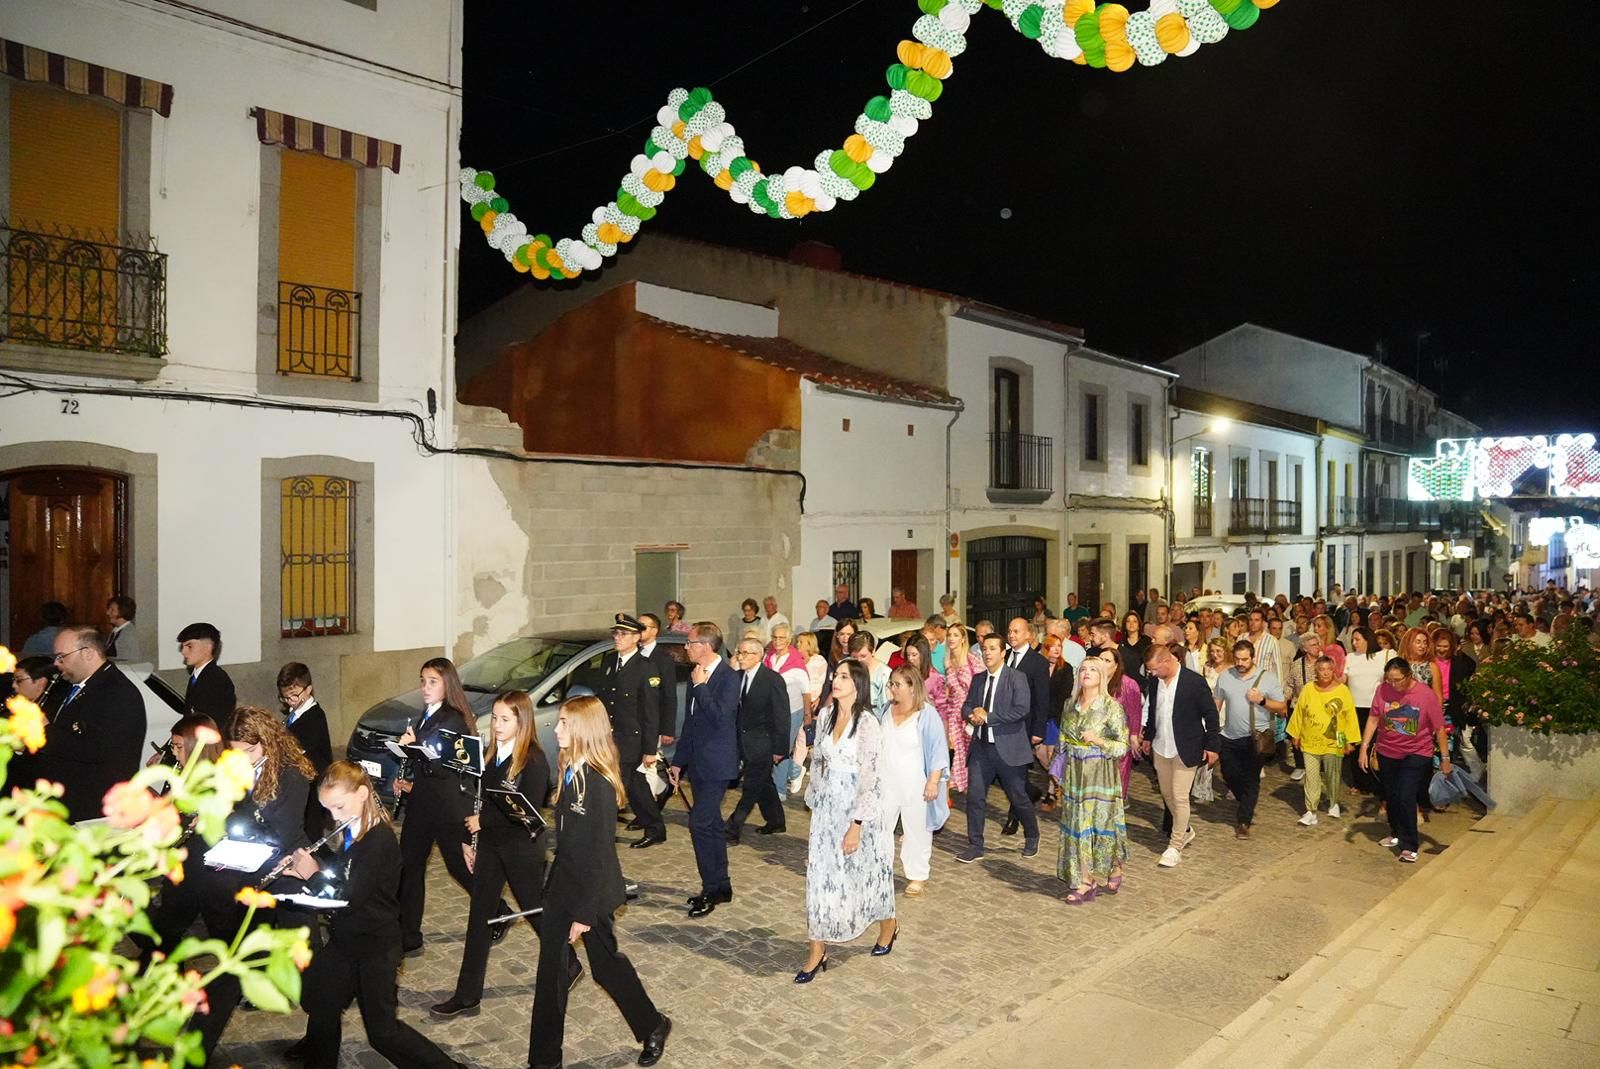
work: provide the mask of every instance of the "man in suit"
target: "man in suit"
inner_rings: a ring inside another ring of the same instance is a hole
[[[144,661],[142,645],[133,625],[138,606],[133,598],[122,595],[110,597],[106,606],[106,621],[109,629],[106,646],[107,658],[133,663]]]
[[[644,625],[632,615],[616,613],[611,631],[614,649],[602,662],[602,682],[598,694],[610,715],[619,755],[619,769],[634,816],[644,835],[629,845],[635,848],[647,848],[666,839],[665,824],[641,765],[655,765],[660,728],[661,692],[673,683],[671,675],[663,679],[655,662],[641,653],[639,647]]]
[[[237,705],[235,689],[230,677],[216,662],[222,651],[222,642],[219,630],[211,623],[197,622],[182,628],[177,637],[180,655],[189,675],[185,698],[185,713],[209,715],[225,733]]]
[[[1050,714],[1050,672],[1045,657],[1032,647],[1033,632],[1031,624],[1025,618],[1017,617],[1009,621],[1007,632],[1006,666],[1018,672],[1027,680],[1030,706],[1027,728],[1031,747],[1041,746]],[[1016,834],[1021,817],[1013,806],[1002,829],[1002,835]],[[1043,788],[1029,780],[1026,785],[1030,800],[1036,802],[1043,796]]]
[[[998,776],[1024,830],[1023,857],[1034,857],[1039,850],[1039,830],[1034,807],[1026,788],[1026,768],[1034,760],[1028,734],[1032,705],[1027,681],[1019,671],[1005,668],[1006,644],[1000,635],[991,632],[982,639],[982,654],[987,673],[974,677],[963,710],[963,719],[974,727],[967,760],[969,779],[967,800],[968,848],[955,858],[962,863],[976,862],[985,855],[984,832],[988,787]]]
[[[114,785],[129,778],[139,770],[146,727],[144,704],[138,687],[105,658],[103,638],[95,627],[69,625],[58,632],[54,641],[54,661],[69,689],[47,733],[46,745],[38,753],[38,772],[41,777],[60,782],[66,790],[63,799],[72,821],[100,817],[103,795]]]
[[[836,623],[841,623],[859,618],[860,611],[858,605],[851,599],[849,586],[840,582],[835,589],[835,600],[828,608],[828,614]]]
[[[1165,804],[1162,833],[1169,835],[1169,843],[1158,865],[1169,868],[1179,865],[1184,847],[1196,837],[1190,823],[1190,791],[1201,762],[1214,765],[1218,762],[1219,722],[1216,701],[1203,676],[1186,668],[1169,647],[1153,642],[1146,652],[1145,667],[1151,681],[1149,685],[1149,712],[1143,724],[1141,750],[1153,759]]]
[[[727,839],[732,845],[739,842],[743,824],[752,809],[758,806],[765,822],[757,831],[765,835],[786,831],[786,819],[772,771],[788,755],[785,739],[790,721],[788,689],[782,675],[762,663],[763,648],[756,640],[747,638],[738,642],[735,657],[741,692],[736,718],[743,766],[741,795],[726,826]]]
[[[643,627],[640,637],[639,647],[642,654],[653,661],[662,680],[658,744],[663,747],[676,741],[678,715],[676,677],[676,664],[670,650],[657,641],[661,632],[661,620],[655,613],[645,612],[637,616]]]
[[[687,710],[668,777],[676,788],[685,771],[694,785],[695,797],[688,820],[702,887],[701,893],[688,900],[690,918],[709,915],[717,904],[731,902],[733,895],[727,865],[727,843],[720,805],[729,783],[738,777],[737,708],[740,696],[740,676],[721,661],[722,633],[714,623],[702,622],[692,626],[686,645],[689,658],[693,662]]]
[[[286,716],[286,725],[315,771],[305,810],[304,827],[308,840],[314,841],[321,837],[326,815],[317,797],[317,782],[332,760],[331,743],[326,715],[314,695],[312,676],[308,667],[300,662],[290,662],[281,668],[275,680],[281,704]]]

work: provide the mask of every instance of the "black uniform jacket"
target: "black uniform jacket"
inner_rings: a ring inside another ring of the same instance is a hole
[[[146,725],[144,704],[137,686],[109,661],[86,679],[76,695],[67,700],[71,687],[63,679],[54,685],[64,690],[63,703],[46,729],[46,743],[38,754],[35,766],[38,776],[60,782],[66,790],[63,800],[73,821],[101,817],[103,796],[112,786],[132,777],[141,766]]]
[[[349,905],[328,914],[332,939],[359,952],[379,952],[386,947],[399,948],[401,940],[398,894],[401,872],[401,857],[396,833],[387,822],[381,820],[323,868],[334,872],[332,881],[321,875],[312,880],[312,892],[347,901]]]
[[[537,806],[542,808],[548,798],[550,787],[549,765],[542,751],[531,751],[519,776],[514,780],[509,778],[510,759],[488,765],[483,781],[485,788],[504,784],[517,790]],[[480,844],[484,835],[510,841],[527,840],[527,832],[521,823],[513,820],[504,810],[499,800],[486,796],[480,816]],[[541,832],[541,845],[548,837]]]
[[[295,738],[319,777],[332,762],[331,744],[326,714],[319,705],[314,703],[292,723],[287,725],[290,732]]]
[[[214,660],[202,667],[198,676],[191,676],[185,694],[185,712],[210,716],[225,734],[236,707],[236,691],[231,678]]]
[[[601,698],[609,713],[624,775],[637,768],[644,753],[656,753],[661,721],[661,695],[664,688],[676,684],[674,675],[661,676],[657,661],[636,652],[620,668],[616,652],[607,654],[603,663],[603,680]]]
[[[428,825],[453,824],[465,835],[464,819],[472,812],[471,796],[462,788],[467,777],[445,767],[441,761],[432,761],[413,769],[413,791],[406,818]],[[448,730],[465,734],[472,731],[464,714],[447,705],[442,705],[427,722],[416,729],[417,745],[445,754],[446,750],[439,731]]]
[[[556,911],[591,927],[599,917],[609,916],[625,902],[624,885],[614,843],[618,796],[612,784],[593,769],[578,771],[563,788],[555,806],[557,834],[556,854],[545,890],[545,909]]]

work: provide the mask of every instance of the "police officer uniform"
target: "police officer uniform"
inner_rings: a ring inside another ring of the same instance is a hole
[[[619,770],[624,779],[628,800],[644,835],[631,845],[640,849],[666,840],[666,827],[654,795],[644,774],[638,771],[642,757],[656,754],[661,725],[662,691],[673,684],[673,677],[661,675],[658,662],[635,649],[624,660],[617,650],[607,654],[602,663],[602,681],[599,696],[609,712],[619,756]],[[617,613],[611,630],[639,634],[644,626],[632,615]]]

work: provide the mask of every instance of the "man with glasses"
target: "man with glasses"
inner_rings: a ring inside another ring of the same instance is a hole
[[[1145,665],[1151,679],[1149,713],[1143,724],[1141,750],[1153,758],[1165,805],[1162,833],[1169,836],[1169,844],[1159,862],[1160,867],[1172,868],[1180,864],[1182,851],[1197,835],[1190,825],[1190,794],[1198,768],[1203,763],[1214,765],[1218,762],[1218,709],[1210,688],[1202,676],[1184,667],[1167,647],[1153,643],[1145,654]]]
[[[95,627],[67,626],[58,632],[54,640],[54,663],[68,689],[47,734],[46,744],[38,753],[38,775],[61,783],[65,791],[63,800],[72,821],[101,817],[101,799],[112,786],[129,778],[139,770],[146,727],[144,705],[138,687],[105,658],[103,638]]]
[[[786,821],[773,772],[787,756],[790,715],[788,688],[782,676],[762,662],[763,649],[758,641],[747,637],[739,642],[734,656],[741,694],[736,716],[743,766],[741,795],[727,823],[726,834],[730,844],[738,844],[744,822],[753,808],[759,807],[765,823],[757,829],[759,834],[769,835],[786,831]]]
[[[640,768],[656,763],[660,733],[661,692],[676,683],[673,675],[663,676],[654,661],[640,653],[640,638],[645,626],[635,616],[617,612],[610,634],[615,648],[602,659],[602,682],[597,690],[610,715],[619,757],[619,770],[634,817],[644,835],[630,844],[632,848],[644,849],[666,840],[665,824],[649,782]]]
[[[668,776],[676,788],[685,772],[694,786],[695,797],[688,819],[702,891],[688,900],[690,918],[709,916],[716,905],[731,902],[733,897],[727,862],[727,843],[720,803],[730,783],[739,777],[737,709],[741,694],[740,676],[722,662],[722,633],[713,622],[699,622],[692,627],[685,648],[694,667],[691,673],[687,709]]]
[[[315,698],[311,672],[304,663],[290,662],[279,669],[276,681],[280,702],[286,717],[286,725],[319,777],[332,762],[331,744],[326,715]],[[314,781],[312,790],[308,792],[305,831],[310,842],[321,838],[326,814],[321,806]]]

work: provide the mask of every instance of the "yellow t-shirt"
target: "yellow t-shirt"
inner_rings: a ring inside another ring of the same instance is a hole
[[[1344,754],[1345,746],[1360,744],[1360,732],[1352,694],[1347,685],[1339,684],[1326,692],[1313,685],[1303,688],[1287,727],[1287,734],[1299,740],[1303,752],[1312,755]]]

